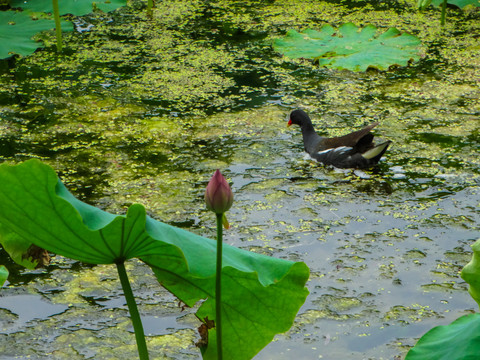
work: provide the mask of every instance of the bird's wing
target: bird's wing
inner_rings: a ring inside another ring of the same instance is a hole
[[[370,125],[362,129],[348,134],[343,136],[323,139],[319,144],[318,151],[339,147],[354,147],[358,145],[367,148],[371,145],[373,139],[373,135],[369,134],[374,127],[378,125],[378,122]]]

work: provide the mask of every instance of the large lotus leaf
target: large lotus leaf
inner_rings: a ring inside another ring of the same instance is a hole
[[[450,324],[445,326],[437,326],[426,333],[408,353],[405,360],[450,360],[454,359],[471,360],[475,360],[479,359],[480,349],[480,314],[476,313],[463,316],[457,319]]]
[[[33,20],[29,14],[25,12],[7,11],[0,11],[0,59],[8,57],[14,54],[18,54],[24,56],[32,54],[37,49],[43,46],[43,43],[32,40],[33,36],[41,31],[50,30],[55,28],[55,24],[54,20],[44,19]],[[62,22],[62,30],[68,31],[73,29],[72,23],[66,22]]]
[[[4,286],[3,285],[7,279],[9,274],[8,270],[4,265],[0,265],[0,286]]]
[[[306,30],[301,33],[294,30],[289,30],[284,38],[275,40],[274,49],[290,58],[306,58],[318,61],[319,65],[337,69],[348,69],[354,71],[364,71],[370,67],[385,70],[394,65],[406,66],[412,60],[420,60],[420,40],[415,36],[405,33],[401,34],[397,29],[391,28],[379,35],[375,26],[369,25],[361,29],[351,23],[345,23],[336,30],[331,25],[324,25],[320,31],[314,30]]]
[[[81,16],[92,12],[95,7],[105,12],[109,12],[126,5],[127,0],[101,0],[97,1],[87,0],[58,0],[60,15],[71,14],[78,16]],[[14,8],[20,8],[38,12],[43,12],[52,13],[53,9],[52,0],[12,0],[10,5]]]
[[[480,7],[480,0],[448,0],[447,3],[454,5],[460,8],[463,8],[468,5],[473,5],[479,7]],[[443,0],[432,0],[432,4],[433,4],[436,6],[441,6],[443,2]]]
[[[192,233],[157,221],[147,216],[144,207],[138,204],[132,205],[125,216],[110,214],[80,201],[71,194],[57,177],[53,169],[35,159],[15,166],[0,164],[0,224],[0,242],[13,233],[24,241],[58,254],[89,263],[114,263],[137,257],[151,266],[159,282],[190,307],[202,299],[206,299],[196,314],[202,320],[215,320],[215,273],[216,241]],[[225,244],[222,273],[223,284],[222,311],[224,337],[223,343],[226,359],[249,359],[270,342],[275,334],[289,329],[298,310],[305,300],[308,292],[304,286],[310,272],[306,265],[269,257],[238,249]],[[215,328],[209,330],[209,342],[204,354],[204,359],[215,359]]]

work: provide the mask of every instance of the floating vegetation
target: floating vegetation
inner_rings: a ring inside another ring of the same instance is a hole
[[[277,39],[273,45],[274,49],[289,58],[295,59],[299,58],[312,59],[317,65],[340,70],[365,71],[369,68],[374,68],[380,70],[386,70],[393,66],[406,66],[411,62],[420,60],[420,40],[416,37],[405,33],[401,34],[397,29],[391,28],[381,34],[377,34],[377,29],[372,24],[360,29],[352,23],[346,23],[335,29],[329,25],[325,25],[319,30],[307,29],[300,33],[294,30],[289,30],[284,38]]]

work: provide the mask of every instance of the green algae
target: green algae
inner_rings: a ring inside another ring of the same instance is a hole
[[[409,306],[397,306],[393,307],[385,314],[384,319],[387,320],[393,319],[393,320],[405,323],[413,322],[417,322],[422,319],[432,317],[436,317],[441,316],[429,308],[429,306],[423,306],[419,304],[413,304]]]
[[[124,301],[115,266],[103,265],[92,268],[84,268],[80,271],[65,271],[61,269],[51,271],[49,277],[31,284],[35,290],[52,303],[68,305],[68,311],[53,317],[35,322],[33,326],[27,324],[20,332],[9,333],[9,342],[0,342],[1,354],[20,354],[27,340],[39,352],[60,359],[80,359],[92,356],[108,359],[127,359],[137,351],[135,342],[130,332],[131,323]],[[144,316],[158,316],[159,327],[161,328],[162,316],[169,315],[184,317],[188,314],[193,314],[190,310],[182,311],[166,290],[158,287],[158,282],[148,267],[137,261],[130,261],[127,266],[135,290],[150,288],[139,297],[140,308]],[[194,358],[198,355],[190,349],[197,338],[193,329],[177,327],[176,331],[160,335],[147,337],[147,342],[152,355],[156,358],[169,358],[181,352],[184,358]],[[8,330],[14,319],[8,320],[8,312],[2,321],[3,330]],[[58,255],[52,265],[60,265],[64,260]],[[52,337],[51,329],[62,329]],[[197,321],[187,321],[194,325]],[[69,265],[67,261],[63,266]],[[34,340],[29,339],[34,335]]]

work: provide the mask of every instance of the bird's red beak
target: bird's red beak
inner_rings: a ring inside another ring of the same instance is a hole
[[[292,121],[290,118],[287,124],[287,128],[288,127],[292,125]]]

